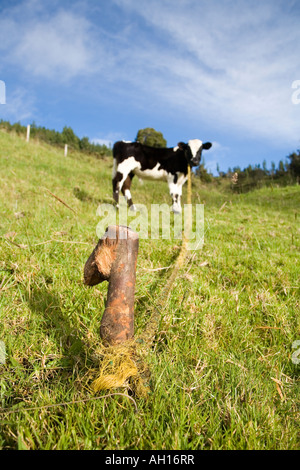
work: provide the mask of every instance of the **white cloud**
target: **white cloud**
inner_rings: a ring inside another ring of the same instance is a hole
[[[95,144],[105,145],[108,147],[112,147],[115,142],[119,140],[123,140],[125,136],[118,132],[111,132],[101,137],[96,137],[91,139],[91,142]]]
[[[15,58],[19,61],[23,61],[26,69],[35,75],[60,80],[62,75],[65,79],[89,72],[94,68],[93,58],[92,54],[88,48],[86,38],[87,38],[88,26],[85,21],[67,12],[62,11],[48,21],[38,23],[25,31],[22,39],[15,49]]]
[[[95,47],[95,32],[92,23],[77,13],[68,9],[60,8],[50,15],[45,5],[45,11],[40,7],[38,13],[32,8],[37,2],[25,1],[16,8],[4,12],[0,21],[0,38],[5,59],[9,63],[23,68],[29,75],[46,79],[56,80],[58,82],[67,81],[71,78],[92,74],[99,70],[100,58],[105,53],[101,47],[101,44],[97,43],[97,51]],[[24,10],[25,18],[21,17]]]
[[[35,99],[25,88],[21,86],[11,90],[9,84],[6,87],[6,104],[1,106],[1,117],[5,120],[18,121],[22,121],[26,119],[32,119],[36,110],[35,105]]]
[[[251,137],[257,137],[281,142],[298,139],[299,127],[295,115],[296,110],[291,107],[291,82],[298,77],[300,61],[296,45],[299,44],[300,36],[298,21],[289,11],[294,2],[256,2],[255,7],[249,2],[232,0],[215,3],[211,2],[188,0],[174,4],[168,0],[151,1],[115,0],[117,4],[138,14],[158,33],[167,35],[169,42],[169,48],[154,43],[139,57],[137,47],[130,52],[136,57],[139,70],[145,70],[145,76],[156,72],[156,76],[147,82],[148,91],[152,90],[174,106],[176,104],[185,114],[201,120],[206,119],[212,124],[245,132]]]
[[[95,138],[91,139],[91,141],[93,144],[105,145],[107,147],[111,147],[113,143],[113,141],[109,139]]]
[[[203,128],[203,124],[231,135],[238,134],[282,144],[298,142],[300,106],[292,105],[292,81],[299,79],[300,59],[297,48],[300,39],[299,18],[291,9],[298,4],[291,0],[255,2],[244,0],[224,0],[216,2],[209,0],[113,0],[104,7],[102,3],[86,2],[25,0],[14,7],[2,11],[0,21],[0,50],[2,57],[0,73],[8,63],[16,70],[26,73],[26,77],[56,85],[66,84],[68,96],[75,100],[79,92],[94,103],[114,104],[114,109],[130,116],[148,113],[149,117],[163,115],[166,121],[187,122]],[[112,142],[124,136],[95,136],[102,142]],[[72,84],[80,84],[81,79],[88,79],[81,88],[72,90],[69,85],[73,78]]]

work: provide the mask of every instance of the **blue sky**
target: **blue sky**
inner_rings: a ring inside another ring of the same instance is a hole
[[[70,126],[79,137],[88,136],[91,141],[108,144],[120,139],[134,140],[139,129],[150,126],[162,132],[170,147],[181,141],[197,138],[213,142],[213,148],[204,154],[206,166],[215,173],[217,163],[222,171],[235,166],[244,167],[266,161],[269,167],[300,147],[300,104],[293,103],[293,82],[300,79],[300,2],[296,0],[89,0],[82,1],[55,0],[0,0],[0,78],[6,85],[6,104],[0,104],[0,118],[24,124],[34,121],[37,125],[61,131],[65,125]]]

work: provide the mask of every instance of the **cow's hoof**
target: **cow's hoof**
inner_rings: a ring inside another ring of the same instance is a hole
[[[133,205],[135,204],[131,205],[129,209],[131,210],[129,211],[136,212],[136,210],[137,210],[135,205]]]
[[[177,207],[172,207],[172,210],[174,214],[181,214],[181,209]]]

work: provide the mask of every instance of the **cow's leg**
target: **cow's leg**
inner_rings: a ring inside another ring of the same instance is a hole
[[[134,174],[132,171],[127,177],[122,187],[122,192],[127,202],[128,206],[132,211],[136,211],[136,208],[133,203],[131,194],[130,189],[132,181]]]
[[[119,198],[119,194],[121,190],[122,190],[128,202],[130,200],[132,205],[132,200],[131,195],[129,189],[129,194],[127,191],[127,198],[125,194],[125,188],[123,191],[123,186],[128,177],[132,174],[131,180],[132,179],[133,175],[133,170],[141,165],[133,158],[135,157],[131,157],[125,160],[118,165],[115,169],[113,178],[112,183],[113,181],[113,197],[116,202],[118,208]],[[130,198],[128,197],[130,193]]]
[[[115,175],[112,180],[113,190],[113,197],[116,203],[116,206],[119,207],[119,199],[120,183],[122,180],[123,176],[121,172],[116,171]]]
[[[172,211],[176,214],[177,212],[177,214],[181,213],[182,209],[181,208],[181,196],[178,194],[172,194],[172,201],[173,203],[172,207]]]
[[[181,213],[181,203],[182,189],[182,185],[185,180],[181,178],[178,178],[178,177],[177,173],[176,175],[172,175],[168,178],[168,182],[171,198],[172,196],[172,211],[175,213]]]

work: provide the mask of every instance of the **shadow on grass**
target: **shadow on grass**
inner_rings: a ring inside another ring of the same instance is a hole
[[[74,187],[73,189],[73,193],[76,198],[82,202],[86,202],[99,205],[100,203],[103,204],[105,203],[114,205],[115,203],[114,199],[112,197],[108,197],[96,198],[83,189],[82,189],[78,187]]]
[[[58,348],[61,352],[70,366],[78,361],[78,355],[83,351],[84,345],[83,341],[80,339],[81,333],[72,322],[71,316],[64,307],[62,297],[45,285],[34,286],[29,293],[25,292],[25,299],[34,316],[33,322],[40,322],[38,329],[42,329],[46,335],[54,339]]]

